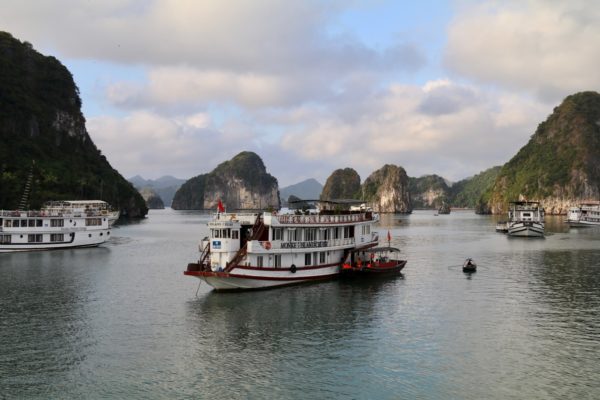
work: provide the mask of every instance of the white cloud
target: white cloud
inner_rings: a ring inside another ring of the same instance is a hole
[[[527,91],[546,101],[557,102],[572,93],[585,90],[598,90],[600,86],[600,75],[597,71],[600,60],[600,7],[586,0],[558,1],[526,0],[509,2],[469,4],[460,10],[448,31],[448,44],[445,57],[446,63],[450,68],[463,76],[482,82],[489,82],[517,91]]]
[[[352,108],[366,107],[371,111],[357,120],[334,117],[336,107],[343,108],[348,105],[342,104],[330,105],[329,112],[325,113],[315,110],[311,115],[305,107],[302,111],[303,128],[285,135],[281,145],[285,150],[294,152],[308,161],[328,159],[332,169],[347,166],[357,169],[363,178],[386,163],[402,165],[412,177],[435,172],[454,181],[479,172],[484,169],[506,162],[519,148],[525,144],[539,122],[549,112],[532,100],[500,92],[488,93],[469,85],[461,85],[445,80],[425,83],[422,87],[394,84],[385,91],[363,99],[346,98],[345,102],[358,102]],[[432,97],[436,99],[436,107],[443,112],[431,112],[425,105],[430,103]]]

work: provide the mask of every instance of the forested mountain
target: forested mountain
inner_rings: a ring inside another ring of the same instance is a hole
[[[582,92],[567,97],[537,129],[527,144],[507,163],[502,167],[493,185],[481,198],[480,212],[502,213],[506,210],[508,201],[524,199],[541,201],[547,213],[559,214],[565,213],[568,208],[583,201],[596,200],[600,197],[600,95],[596,92]]]
[[[232,159],[219,164],[214,170],[206,174],[202,174],[192,178],[182,185],[175,195],[171,208],[176,209],[216,209],[219,199],[229,209],[233,210],[240,209],[262,209],[271,208],[278,209],[280,205],[277,179],[267,173],[266,168],[261,158],[253,152],[241,152]]]
[[[148,211],[143,198],[109,163],[92,141],[86,130],[78,89],[70,72],[55,57],[43,55],[34,50],[30,43],[19,41],[6,32],[0,32],[0,209],[14,209],[19,206],[28,181],[30,181],[30,191],[25,207],[35,209],[47,200],[78,199],[101,199],[120,209],[123,216],[144,217]]]

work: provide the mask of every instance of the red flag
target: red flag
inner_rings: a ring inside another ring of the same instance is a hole
[[[221,203],[221,199],[219,199],[218,202],[218,212],[225,212],[225,209],[222,202]]]
[[[392,241],[391,240],[391,235],[389,229],[388,231],[387,238],[388,242]]]

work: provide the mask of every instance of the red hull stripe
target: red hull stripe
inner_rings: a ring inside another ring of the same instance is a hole
[[[237,278],[253,280],[272,281],[302,281],[315,280],[328,279],[335,276],[339,276],[339,273],[315,276],[299,277],[273,277],[253,276],[234,274],[223,272],[195,271],[185,271],[184,274],[186,275],[200,277],[208,277],[231,278]]]

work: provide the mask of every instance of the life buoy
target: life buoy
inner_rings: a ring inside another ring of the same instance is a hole
[[[298,268],[294,265],[296,264],[292,264],[290,268],[290,272],[292,273],[296,273],[297,269]]]
[[[268,241],[267,241],[263,243],[263,247],[267,250],[270,250],[271,248],[271,243]]]

